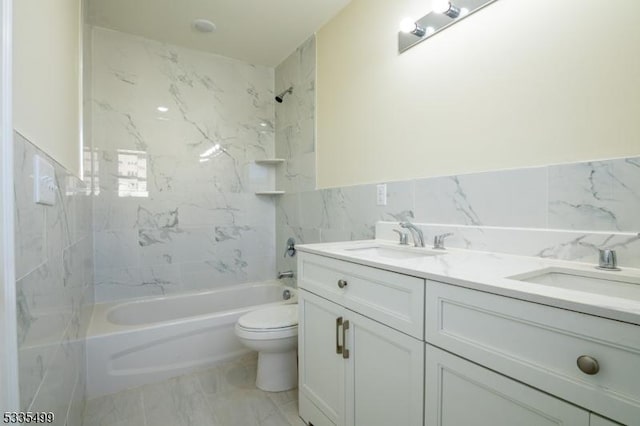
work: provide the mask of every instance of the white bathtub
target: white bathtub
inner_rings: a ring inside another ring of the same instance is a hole
[[[248,352],[234,335],[234,326],[238,318],[251,310],[276,304],[298,302],[295,290],[290,289],[293,297],[287,301],[283,300],[283,293],[286,288],[276,281],[268,281],[221,288],[211,291],[160,297],[124,302],[96,304],[87,336],[87,390],[89,399],[201,369]]]

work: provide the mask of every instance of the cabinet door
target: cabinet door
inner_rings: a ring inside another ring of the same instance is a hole
[[[349,311],[346,317],[346,343],[345,348],[350,352],[347,360],[346,403],[346,425],[351,426],[388,426],[392,425],[413,426],[423,426],[424,380],[424,346],[423,342],[379,323]]]
[[[341,354],[336,353],[337,338],[341,336],[342,331],[336,320],[343,318],[344,308],[301,289],[299,296],[299,392],[334,424],[338,426],[344,425],[344,370],[345,362]],[[317,424],[325,423],[319,420],[313,421],[318,413],[306,404],[300,404],[300,415],[305,421]]]
[[[542,426],[546,425],[581,426],[589,426],[589,413],[586,411],[508,378],[427,344],[426,349],[426,401],[425,408],[426,426],[458,426],[463,425],[486,426]]]

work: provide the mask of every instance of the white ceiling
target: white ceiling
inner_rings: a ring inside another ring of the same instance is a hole
[[[89,15],[92,24],[160,41],[235,58],[254,64],[276,66],[299,46],[305,40],[340,11],[351,0],[89,0]],[[217,25],[217,32],[209,34],[196,33],[190,25],[195,18],[209,19]]]

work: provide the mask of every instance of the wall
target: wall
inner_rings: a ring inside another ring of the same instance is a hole
[[[57,424],[80,425],[85,397],[85,368],[84,341],[93,306],[93,270],[91,218],[91,201],[88,186],[17,132],[14,135],[15,199],[16,281],[19,359],[20,409],[24,411],[54,411]],[[55,166],[56,202],[53,207],[34,204],[33,157],[37,154],[44,157]]]
[[[640,151],[640,58],[632,53],[640,41],[640,27],[637,21],[640,3],[634,0],[599,2],[541,0],[537,1],[519,0],[499,1],[401,55],[397,54],[397,30],[399,21],[406,16],[420,17],[428,11],[428,2],[418,1],[353,0],[341,13],[318,32],[318,186],[324,187],[465,173],[638,155]]]
[[[253,195],[256,190],[272,188],[275,184],[274,170],[254,164],[255,159],[274,157],[273,70],[214,55],[168,45],[96,27],[93,34],[93,101],[92,132],[96,153],[98,185],[95,201],[96,300],[101,302],[211,288],[219,286],[273,278],[275,271],[274,241],[275,203],[272,198]],[[218,155],[206,156],[216,144],[225,150]]]
[[[280,93],[293,85],[294,90],[292,94],[285,97],[283,103],[275,105],[276,129],[276,156],[287,161],[278,167],[276,177],[276,187],[287,192],[277,200],[276,219],[276,240],[277,266],[279,271],[292,270],[296,268],[296,259],[282,256],[288,238],[292,236],[300,242],[306,240],[286,226],[289,214],[298,214],[296,203],[294,212],[292,208],[293,199],[297,204],[299,192],[315,190],[316,183],[315,116],[316,46],[314,35],[299,47],[275,69],[275,83],[276,93]]]
[[[81,106],[81,0],[22,0],[14,2],[14,69],[14,128],[39,147],[48,153],[76,176],[80,176],[81,164],[80,154],[81,150],[80,134]]]
[[[368,184],[315,190],[308,179],[289,179],[279,174],[277,185],[288,190],[278,201],[276,218],[277,240],[277,253],[283,253],[287,238],[293,236],[298,244],[380,238],[395,240],[396,236],[389,230],[399,221],[408,220],[429,225],[424,227],[428,244],[436,233],[455,232],[447,241],[447,246],[596,263],[598,248],[610,247],[618,251],[620,265],[640,267],[640,216],[640,156],[615,160],[586,162],[419,179],[410,179],[387,183],[387,205],[376,205],[376,184]],[[285,128],[300,129],[313,113],[314,90],[298,92],[304,99],[290,99],[295,108],[276,108],[276,129]],[[276,132],[276,151],[294,165],[305,155],[303,147],[314,146],[314,132]],[[313,65],[313,45],[309,41],[276,69],[277,89],[292,81],[283,76],[299,75],[299,69],[310,69]],[[296,259],[278,256],[278,270],[296,269]],[[313,176],[313,168],[310,164],[304,173]]]

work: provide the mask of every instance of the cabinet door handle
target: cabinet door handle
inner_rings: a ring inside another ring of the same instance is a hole
[[[599,371],[599,363],[594,357],[584,355],[577,358],[577,364],[580,370],[584,373],[588,375],[596,375]]]
[[[342,332],[343,349],[342,353],[343,357],[343,359],[348,359],[350,351],[346,348],[346,330],[348,330],[350,325],[349,320],[345,321],[344,320]]]
[[[342,354],[343,352],[343,346],[340,345],[339,334],[339,329],[343,324],[343,318],[339,316],[336,320],[336,353],[338,354]]]
[[[342,289],[346,287],[348,283],[347,282],[346,280],[341,279],[339,280],[338,281],[338,287]]]

